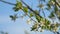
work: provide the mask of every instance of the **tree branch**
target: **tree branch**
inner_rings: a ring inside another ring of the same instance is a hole
[[[26,5],[28,9],[32,11],[34,13],[36,14],[34,15],[37,15],[42,18],[42,16],[41,16],[35,12],[31,7],[30,9],[30,6],[25,3],[25,2],[21,0],[22,3]]]
[[[0,0],[1,2],[6,3],[12,5],[16,5],[12,3],[6,1]]]

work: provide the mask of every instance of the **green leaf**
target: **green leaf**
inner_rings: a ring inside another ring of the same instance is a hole
[[[58,7],[56,5],[54,9],[56,13],[57,10],[58,12]]]
[[[53,12],[52,11],[49,17],[49,18],[53,18],[54,16]]]
[[[16,12],[20,9],[15,7],[13,8],[15,12]]]
[[[33,15],[33,13],[30,13],[30,17],[34,16]]]
[[[47,4],[48,7],[51,8],[50,4]]]
[[[51,22],[47,20],[46,21],[46,25],[49,25]]]
[[[13,21],[17,20],[15,19],[18,18],[16,14],[14,15],[10,15],[10,17]]]
[[[43,8],[44,6],[45,5],[41,4],[37,7]]]
[[[46,26],[41,26],[41,29],[46,29]]]
[[[50,10],[51,6],[51,5],[48,3],[47,5]]]
[[[31,29],[32,32],[34,30],[37,29],[37,25],[39,24],[34,24]]]
[[[14,8],[13,6],[13,8],[15,11],[16,12],[21,9],[22,9],[22,3],[21,2],[17,2]]]
[[[38,15],[37,16],[36,14],[36,18],[39,23],[41,19]]]
[[[15,6],[16,6],[16,8],[22,9],[22,3],[21,2],[17,2]]]
[[[28,8],[27,7],[23,7],[23,11],[26,13],[28,13]]]
[[[35,12],[36,14],[40,14],[39,13],[36,9]]]

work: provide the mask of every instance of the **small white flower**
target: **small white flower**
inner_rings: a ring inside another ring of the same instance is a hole
[[[30,24],[31,19],[28,19],[27,22],[27,24]]]
[[[56,26],[53,31],[56,32],[58,31],[58,28]]]

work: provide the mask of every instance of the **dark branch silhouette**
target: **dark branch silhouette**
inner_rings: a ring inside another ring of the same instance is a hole
[[[42,18],[39,14],[38,14],[31,8],[30,7],[30,6],[25,3],[25,2],[21,0],[22,3],[26,5],[28,9],[29,9],[34,13],[36,14],[34,15],[37,15]]]
[[[11,5],[15,5],[16,4],[12,3],[6,1],[0,0],[1,2],[6,3]]]

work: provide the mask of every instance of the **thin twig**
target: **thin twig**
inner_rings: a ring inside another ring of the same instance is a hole
[[[12,3],[6,1],[0,0],[1,2],[6,3],[11,5],[15,5],[16,4]]]
[[[25,3],[25,2],[21,0],[22,3],[26,5],[28,9],[32,11],[34,13],[36,14],[34,15],[37,15],[42,18],[42,16],[41,16],[35,12],[31,7],[30,9],[30,6]]]

